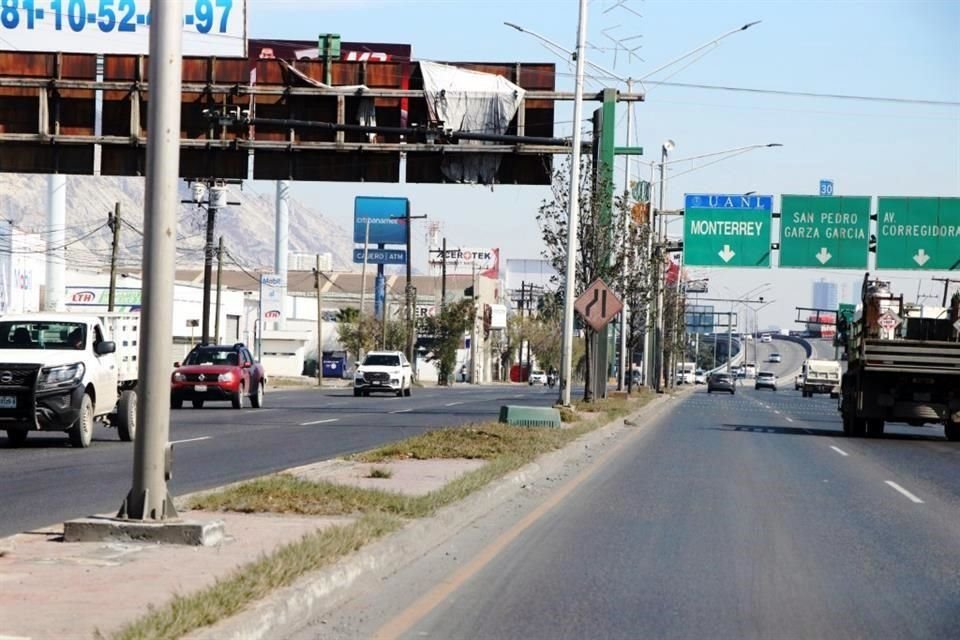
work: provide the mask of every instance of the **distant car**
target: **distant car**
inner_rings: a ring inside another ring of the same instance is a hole
[[[782,362],[782,358],[781,354],[777,353],[771,353],[768,360],[769,363],[780,363]]]
[[[547,375],[544,371],[540,370],[535,370],[530,373],[528,380],[528,384],[532,386],[532,385],[537,384],[547,384]]]
[[[777,389],[777,380],[775,374],[771,372],[760,372],[757,376],[755,382],[755,389],[758,390],[762,388],[767,388],[776,391]]]
[[[230,401],[235,409],[242,409],[247,396],[253,408],[262,408],[264,401],[264,393],[267,377],[262,366],[242,343],[231,345],[200,345],[191,350],[182,363],[176,363],[171,380],[171,408],[180,409],[188,399],[194,408],[202,408],[207,401]]]
[[[695,373],[695,384],[706,384],[706,374],[702,369],[698,369]]]
[[[735,394],[735,383],[734,379],[731,375],[724,373],[714,373],[707,380],[707,392],[712,393],[715,391],[721,391],[728,392],[732,395]]]
[[[759,340],[763,343],[771,343],[772,341],[772,336],[769,334],[763,334]]]
[[[404,353],[400,351],[372,351],[366,355],[361,365],[357,367],[354,377],[353,396],[368,396],[372,392],[384,392],[393,393],[397,396],[411,396],[412,390],[412,368]]]
[[[795,390],[801,390],[803,387],[804,380],[802,375],[797,375],[795,378]]]
[[[744,373],[744,377],[749,378],[755,378],[757,371],[756,365],[753,363],[747,363],[743,368]]]

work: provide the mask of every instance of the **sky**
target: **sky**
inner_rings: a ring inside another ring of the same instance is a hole
[[[785,2],[594,0],[588,3],[588,60],[621,78],[643,78],[660,66],[747,22],[763,22],[728,37],[701,57],[669,67],[647,80],[717,86],[906,100],[836,99],[644,84],[646,100],[634,106],[632,145],[643,146],[647,155],[634,161],[631,173],[647,177],[665,139],[674,140],[664,193],[666,209],[682,208],[684,193],[816,194],[820,179],[834,179],[837,195],[960,196],[960,2],[949,0]],[[574,67],[535,38],[503,25],[511,21],[570,50],[575,49],[579,4],[572,0],[428,0],[248,0],[249,37],[313,39],[320,33],[337,32],[344,40],[410,43],[415,59],[557,63],[558,90],[574,90]],[[293,197],[313,203],[348,228],[352,223],[352,205],[355,195],[398,195],[410,198],[413,212],[438,222],[451,245],[501,247],[503,258],[536,258],[543,248],[534,214],[549,193],[547,187],[294,183]],[[711,297],[740,297],[751,289],[762,291],[768,304],[762,311],[759,324],[797,329],[795,307],[812,305],[812,282],[823,277],[850,291],[864,273],[852,270],[742,269],[689,269],[691,276],[710,278]],[[943,273],[901,271],[880,273],[911,300],[942,293],[942,285],[929,279]],[[686,158],[755,144],[783,144],[717,160],[682,161]],[[584,89],[592,93],[608,85],[625,91],[624,82],[591,70]],[[556,135],[570,135],[573,110],[567,105],[557,111]],[[611,37],[640,47],[633,56],[612,49]],[[625,105],[618,108],[617,144],[625,144]],[[683,227],[678,219],[667,229],[679,238]],[[597,104],[584,104],[584,125]],[[271,183],[255,183],[255,190],[273,190]]]

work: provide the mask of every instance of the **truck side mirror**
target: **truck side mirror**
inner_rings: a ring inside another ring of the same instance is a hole
[[[97,355],[104,355],[114,353],[116,350],[116,346],[115,342],[111,341],[103,341],[98,343],[94,345],[94,350]]]

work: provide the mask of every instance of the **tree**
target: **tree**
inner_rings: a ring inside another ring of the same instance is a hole
[[[340,310],[337,315],[339,340],[345,350],[356,355],[358,361],[361,353],[375,349],[378,343],[379,329],[379,322],[371,315],[367,314],[361,315],[356,308],[348,307]]]
[[[598,277],[616,290],[627,261],[628,254],[616,234],[616,223],[611,220],[615,214],[609,205],[614,201],[608,170],[593,172],[591,157],[582,154],[580,167],[579,220],[577,231],[577,256],[574,285],[574,295],[578,296]],[[546,248],[543,253],[560,275],[566,273],[567,255],[567,210],[570,197],[569,160],[554,173],[551,187],[553,200],[543,200],[536,218]],[[584,333],[586,340],[586,361],[590,360],[591,347],[594,331],[584,324]],[[584,400],[592,400],[590,369],[586,367]],[[623,203],[619,207],[622,215]],[[555,284],[560,285],[559,277]]]
[[[425,318],[423,322],[423,334],[430,337],[433,344],[434,357],[438,362],[439,383],[444,386],[452,375],[456,362],[456,352],[463,339],[464,334],[473,326],[475,315],[475,307],[472,299],[463,299],[456,302],[446,304],[437,315]]]

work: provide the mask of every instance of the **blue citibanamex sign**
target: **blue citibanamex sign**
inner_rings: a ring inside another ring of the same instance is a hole
[[[409,214],[409,199],[399,197],[380,197],[359,196],[355,197],[354,221],[354,242],[361,244],[368,240],[370,245],[387,244],[405,244],[408,220],[401,219]],[[369,223],[369,236],[367,239],[367,227]]]

